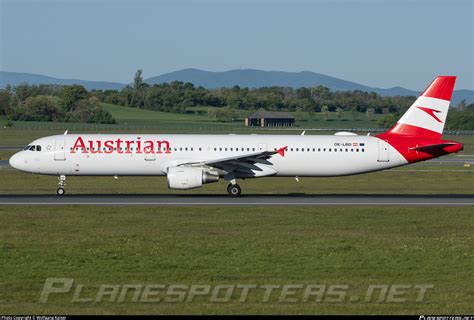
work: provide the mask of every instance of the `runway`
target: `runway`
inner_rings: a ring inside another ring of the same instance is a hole
[[[116,206],[474,206],[474,195],[358,195],[354,194],[344,195],[316,195],[296,194],[274,195],[244,195],[238,198],[233,198],[221,195],[112,195],[65,195],[61,197],[53,195],[0,195],[0,205],[39,205],[54,206],[77,205]]]

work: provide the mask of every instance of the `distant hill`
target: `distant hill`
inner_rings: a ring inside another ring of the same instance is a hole
[[[307,71],[297,72],[266,71],[250,69],[233,70],[222,72],[212,72],[195,69],[184,69],[181,70],[146,79],[145,82],[150,84],[165,83],[176,81],[190,82],[197,86],[201,86],[208,88],[230,87],[235,86],[254,88],[259,87],[284,86],[296,88],[301,87],[312,87],[320,85],[327,87],[334,91],[360,90],[362,91],[375,92],[383,96],[394,96],[398,95],[407,96],[416,96],[421,93],[400,87],[384,88],[371,87],[325,75]],[[455,90],[453,99],[453,103],[456,104],[461,100],[465,98],[468,103],[474,103],[474,90]]]
[[[110,89],[112,90],[124,88],[125,84],[110,82],[92,81],[73,79],[60,79],[42,75],[25,73],[10,72],[0,71],[0,88],[3,88],[7,85],[15,86],[22,83],[35,84],[53,84],[64,85],[79,84],[84,86],[88,90],[96,89],[101,90],[106,90]]]
[[[402,87],[384,88],[371,87],[325,75],[307,71],[299,72],[264,71],[251,69],[233,70],[222,72],[212,72],[195,69],[185,69],[145,79],[146,83],[151,84],[166,83],[177,81],[190,82],[197,86],[202,86],[210,89],[214,88],[239,86],[253,88],[259,87],[282,86],[297,88],[300,87],[312,87],[320,85],[327,87],[334,91],[358,90],[370,92],[375,92],[383,96],[394,96],[398,95],[407,96],[417,96],[420,92],[413,91]],[[24,82],[31,84],[57,84],[61,85],[78,84],[82,84],[87,90],[98,89],[96,90],[119,89],[123,88],[126,84],[111,82],[90,81],[73,79],[60,79],[42,75],[0,71],[0,88],[4,87],[8,84],[14,86]],[[456,104],[463,99],[468,103],[474,103],[474,90],[455,90],[453,98],[453,104]]]

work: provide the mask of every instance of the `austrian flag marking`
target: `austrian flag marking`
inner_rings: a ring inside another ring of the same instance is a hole
[[[121,154],[125,153],[130,154],[134,151],[138,154],[144,153],[149,154],[157,153],[158,154],[167,153],[167,154],[171,153],[170,144],[168,140],[141,140],[141,137],[138,137],[134,140],[123,140],[119,138],[112,140],[84,140],[80,135],[76,140],[70,152],[71,153],[75,153],[80,150],[82,153],[101,154],[103,153],[110,154],[114,152]]]

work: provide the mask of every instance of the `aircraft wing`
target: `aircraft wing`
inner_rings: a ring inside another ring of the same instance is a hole
[[[265,151],[240,155],[238,155],[231,157],[216,159],[209,160],[197,162],[189,162],[180,164],[179,166],[209,166],[215,168],[221,169],[227,171],[233,171],[238,168],[242,169],[251,170],[255,170],[259,171],[263,170],[254,164],[264,164],[271,165],[271,163],[267,160],[277,153],[284,157],[286,146],[285,147],[272,151]]]

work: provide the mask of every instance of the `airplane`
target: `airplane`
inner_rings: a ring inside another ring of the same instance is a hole
[[[456,78],[455,76],[437,76],[392,128],[382,134],[362,136],[349,132],[339,132],[332,135],[271,135],[155,134],[67,134],[46,137],[35,140],[10,158],[9,163],[14,169],[35,174],[55,175],[59,178],[57,195],[65,194],[66,176],[166,176],[169,189],[183,190],[197,188],[205,184],[217,182],[221,179],[229,182],[227,191],[230,196],[241,196],[241,189],[236,180],[265,177],[326,177],[353,175],[383,170],[427,160],[463,150],[462,143],[441,139]]]

